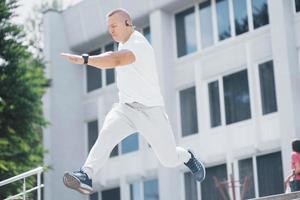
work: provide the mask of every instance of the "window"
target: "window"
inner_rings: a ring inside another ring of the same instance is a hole
[[[130,184],[130,200],[141,200],[141,186],[139,182],[135,182],[135,183]]]
[[[159,200],[159,188],[158,179],[150,179],[152,180],[147,180],[143,182],[140,181],[136,182],[130,184],[130,200]]]
[[[238,162],[239,170],[239,180],[241,185],[240,189],[241,199],[250,199],[255,198],[254,176],[253,173],[253,165],[252,158],[248,158],[248,159],[239,160]]]
[[[98,192],[96,192],[94,193],[89,196],[89,200],[98,200],[99,199],[98,195],[99,197]]]
[[[130,152],[137,151],[139,147],[138,139],[138,135],[137,133],[133,133],[135,134],[130,135],[123,140],[122,139],[121,146],[121,150],[122,154],[128,153]]]
[[[220,103],[219,90],[219,86],[218,81],[215,81],[208,84],[209,95],[209,99],[210,117],[211,127],[216,127],[221,125],[221,118]]]
[[[97,139],[98,135],[98,122],[96,119],[95,121],[89,122],[88,123],[88,151],[90,151]]]
[[[223,77],[224,95],[225,106],[226,118],[226,124],[230,124],[251,118],[250,102],[249,91],[248,83],[247,70],[244,70],[239,72]]]
[[[228,0],[216,0],[217,18],[218,26],[218,30],[219,40],[223,40],[227,38],[231,37],[231,30],[229,16],[229,7]]]
[[[106,71],[106,85],[107,85],[111,84],[115,82],[115,69],[113,68],[109,69],[104,70]],[[114,51],[115,49],[114,45],[116,44],[113,43],[111,43],[105,46],[105,52],[110,51]]]
[[[194,7],[192,7],[175,15],[176,26],[177,46],[177,50],[178,58],[196,51],[197,50],[197,46],[195,24],[195,14]]]
[[[86,64],[86,69],[87,79],[86,77],[87,83],[87,92],[90,92],[97,89],[102,87],[102,70],[98,68],[87,65]],[[89,53],[89,55],[97,55],[101,53],[101,49],[98,49],[94,51]]]
[[[102,200],[121,200],[120,195],[120,188],[118,187],[119,188],[115,188],[102,191]]]
[[[269,0],[252,0],[252,7],[253,21],[254,27],[255,29],[265,25],[269,24],[268,6],[267,1]]]
[[[195,179],[194,179],[192,174],[190,172],[186,172],[185,174],[184,172],[184,176],[185,192],[185,200],[197,200],[197,185]]]
[[[262,196],[272,195],[282,193],[284,193],[283,182],[284,181],[283,176],[283,170],[282,165],[281,152],[277,152],[271,154],[260,156],[257,157],[257,174],[258,178],[259,194],[260,198]]]
[[[152,179],[154,180],[148,180],[144,182],[144,200],[159,200],[159,191],[158,180],[156,179]]]
[[[202,182],[201,187],[201,199],[210,200],[214,200],[229,199],[229,196],[227,187],[226,183],[227,179],[227,173],[226,164],[222,164],[224,165],[220,165],[212,167],[206,169],[206,177],[204,181]],[[221,196],[224,195],[224,197]]]
[[[249,29],[248,24],[247,6],[247,0],[233,0],[234,12],[235,19],[234,17],[235,25],[235,31],[236,35],[239,35],[243,33],[248,32]]]
[[[196,102],[196,96],[195,87],[190,87],[192,88],[185,89],[181,91],[180,92],[180,106],[181,118],[182,136],[186,136],[197,133],[198,131],[197,107]]]
[[[150,26],[146,26],[148,27],[143,28],[143,34],[146,39],[147,39],[150,44],[151,42],[151,37]]]
[[[273,61],[269,61],[259,65],[259,69],[260,87],[262,106],[262,110],[264,115],[269,113],[276,112],[277,110],[277,106],[276,93],[274,75],[273,65]]]
[[[119,155],[119,147],[117,144],[113,149],[110,154],[110,157],[115,157]]]
[[[296,12],[300,12],[300,0],[295,0],[295,6]]]
[[[213,45],[214,41],[213,35],[212,18],[212,11],[211,0],[207,0],[204,2],[199,4],[200,23],[200,25],[202,48],[204,48]]]

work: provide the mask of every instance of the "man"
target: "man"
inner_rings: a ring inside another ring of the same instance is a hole
[[[103,126],[95,143],[91,150],[85,163],[79,171],[65,173],[63,180],[66,186],[85,194],[89,194],[93,192],[92,181],[95,176],[103,166],[108,159],[111,151],[120,141],[132,133],[139,132],[148,142],[161,163],[163,165],[167,167],[175,167],[183,163],[190,169],[196,180],[203,181],[205,177],[205,169],[202,163],[196,159],[193,153],[181,147],[176,147],[175,139],[169,121],[168,117],[164,109],[164,101],[160,91],[153,48],[151,46],[142,34],[134,30],[131,18],[127,11],[123,9],[116,9],[107,15],[108,30],[114,40],[119,43],[118,51],[114,52],[108,52],[93,56],[88,56],[86,53],[81,56],[63,53],[61,55],[69,61],[76,64],[86,64],[103,69],[108,68],[116,68],[117,82],[117,86],[119,90],[119,103],[114,104],[111,110],[105,118]]]

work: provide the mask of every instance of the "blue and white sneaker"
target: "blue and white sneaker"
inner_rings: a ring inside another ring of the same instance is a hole
[[[185,163],[184,163],[190,170],[194,176],[195,180],[201,182],[205,179],[205,175],[206,173],[205,168],[202,162],[194,156],[194,155],[189,149],[188,151],[191,155],[191,157],[189,161]]]
[[[63,181],[66,186],[79,192],[85,194],[89,194],[93,193],[92,183],[92,179],[90,179],[86,173],[81,170],[77,171],[71,172],[66,172],[63,177]]]

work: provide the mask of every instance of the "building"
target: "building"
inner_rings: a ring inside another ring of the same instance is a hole
[[[49,151],[45,158],[45,162],[54,168],[45,175],[45,199],[76,200],[90,199],[139,200],[216,200],[228,195],[240,199],[283,193],[283,180],[290,172],[291,140],[300,136],[300,65],[300,0],[168,0],[140,0],[124,1],[84,0],[79,3],[61,12],[49,10],[44,15],[45,56],[48,62],[46,70],[48,77],[52,79],[52,86],[44,97],[44,111],[51,124],[44,132],[44,142]],[[135,25],[151,41],[156,53],[160,83],[166,104],[166,108],[178,144],[188,148],[192,148],[205,163],[207,170],[207,179],[201,184],[195,183],[184,166],[172,170],[162,167],[145,141],[136,133],[122,141],[114,150],[95,184],[99,192],[89,197],[81,195],[64,187],[62,181],[63,173],[67,170],[75,170],[81,167],[101,127],[106,114],[118,99],[114,69],[102,70],[87,66],[72,65],[60,57],[60,52],[71,52],[77,54],[88,52],[94,54],[117,48],[107,32],[105,14],[116,7],[126,8],[133,16]],[[236,186],[227,190],[224,181],[230,181],[232,176]]]

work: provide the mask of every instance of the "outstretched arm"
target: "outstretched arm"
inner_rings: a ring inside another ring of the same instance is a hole
[[[135,62],[135,57],[133,53],[131,51],[127,50],[120,50],[122,51],[111,52],[107,52],[97,55],[93,56],[89,56],[88,62],[88,66],[89,65],[100,68],[112,68],[119,67],[125,65],[131,64],[131,63]],[[85,62],[84,61],[81,55],[77,55],[66,53],[61,53],[62,56],[72,63],[77,64],[82,64]]]

